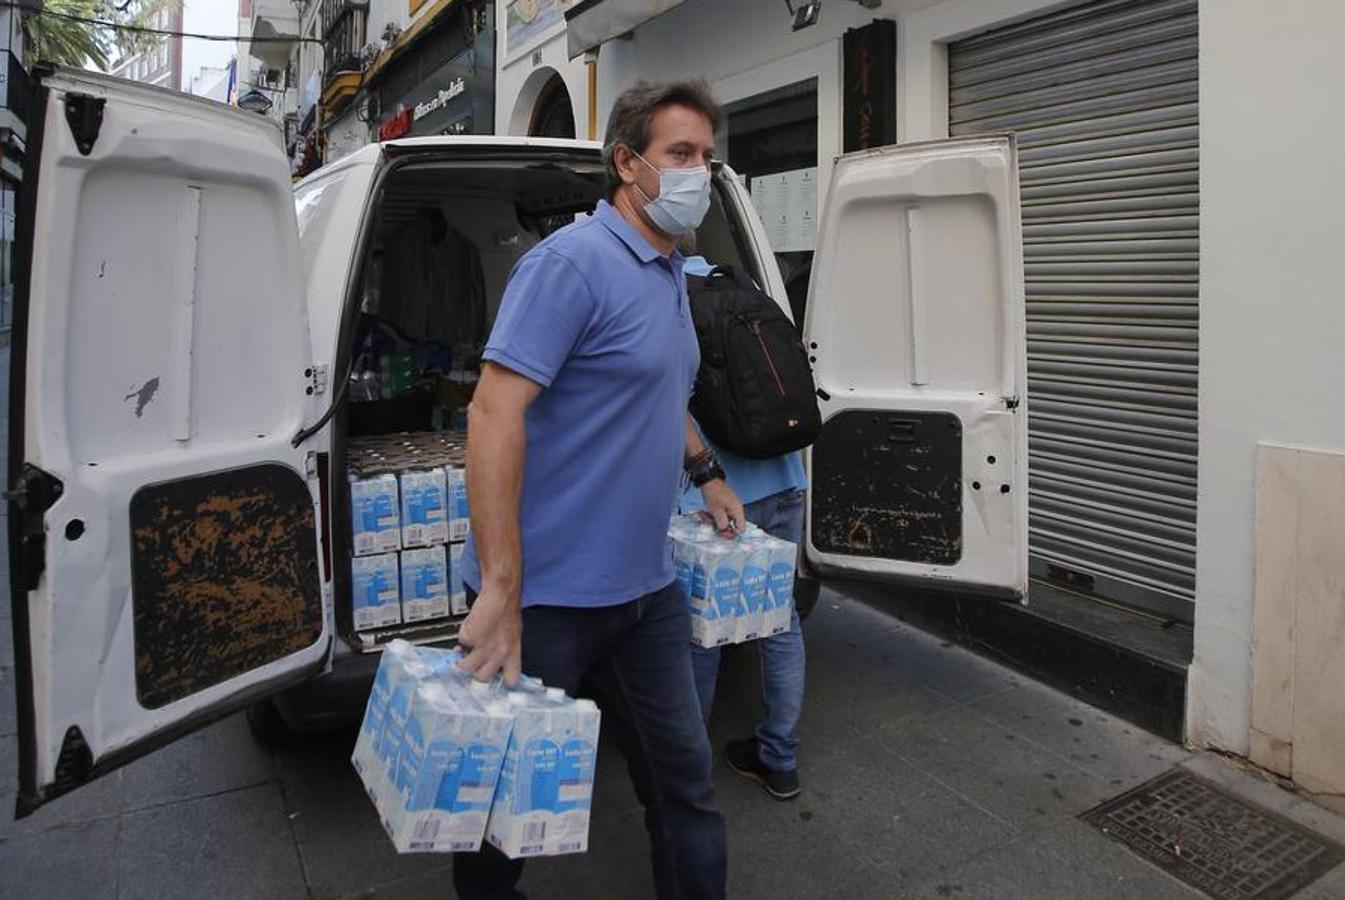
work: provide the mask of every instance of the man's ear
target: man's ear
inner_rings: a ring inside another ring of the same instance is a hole
[[[613,159],[616,169],[624,184],[633,184],[637,180],[635,169],[638,162],[633,151],[626,144],[618,144],[613,151]]]

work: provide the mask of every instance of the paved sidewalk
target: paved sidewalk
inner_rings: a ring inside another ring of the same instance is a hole
[[[1343,838],[1342,820],[1213,759],[1188,753],[1069,698],[828,591],[807,626],[809,696],[802,736],[803,798],[783,805],[719,767],[720,799],[730,826],[732,896],[756,899],[811,896],[971,898],[1198,897],[1195,893],[1080,822],[1077,814],[1175,765],[1194,766]],[[446,857],[399,857],[391,851],[348,763],[349,735],[267,752],[253,743],[240,716],[232,717],[57,801],[23,822],[0,821],[0,864],[6,897],[436,897],[451,897]],[[603,747],[590,854],[530,864],[523,884],[533,899],[652,896],[642,818],[617,754]],[[715,744],[750,728],[757,690],[754,652],[730,652],[713,723]],[[0,805],[11,810],[15,783],[9,624],[6,614],[0,672]],[[1301,896],[1321,899],[1345,896],[1345,869],[1334,872]]]

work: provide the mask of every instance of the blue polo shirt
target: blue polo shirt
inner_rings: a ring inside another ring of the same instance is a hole
[[[675,579],[666,544],[668,516],[679,490],[685,439],[685,416],[700,356],[690,315],[680,253],[665,259],[610,205],[601,201],[594,216],[560,230],[527,253],[514,267],[483,358],[524,376],[544,389],[526,412],[526,458],[520,513],[523,562],[522,604],[592,607],[621,604],[664,587]],[[470,535],[463,556],[463,581],[474,590],[480,590],[480,566]]]

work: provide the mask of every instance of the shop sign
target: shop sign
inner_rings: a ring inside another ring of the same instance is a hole
[[[466,86],[464,78],[458,77],[446,88],[440,90],[428,100],[417,104],[414,108],[414,121],[418,121],[430,114],[444,107],[453,99],[465,92]]]
[[[413,121],[411,109],[401,108],[398,112],[379,126],[377,139],[381,142],[395,139],[404,135],[410,130]]]
[[[896,143],[896,26],[893,20],[879,19],[867,26],[846,31],[843,42],[844,70],[843,101],[843,150],[849,152]]]

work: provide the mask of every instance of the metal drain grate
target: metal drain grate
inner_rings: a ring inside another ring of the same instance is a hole
[[[1081,815],[1082,819],[1191,886],[1219,900],[1277,900],[1291,896],[1345,860],[1345,849],[1271,812],[1249,804],[1181,768],[1168,772]]]

